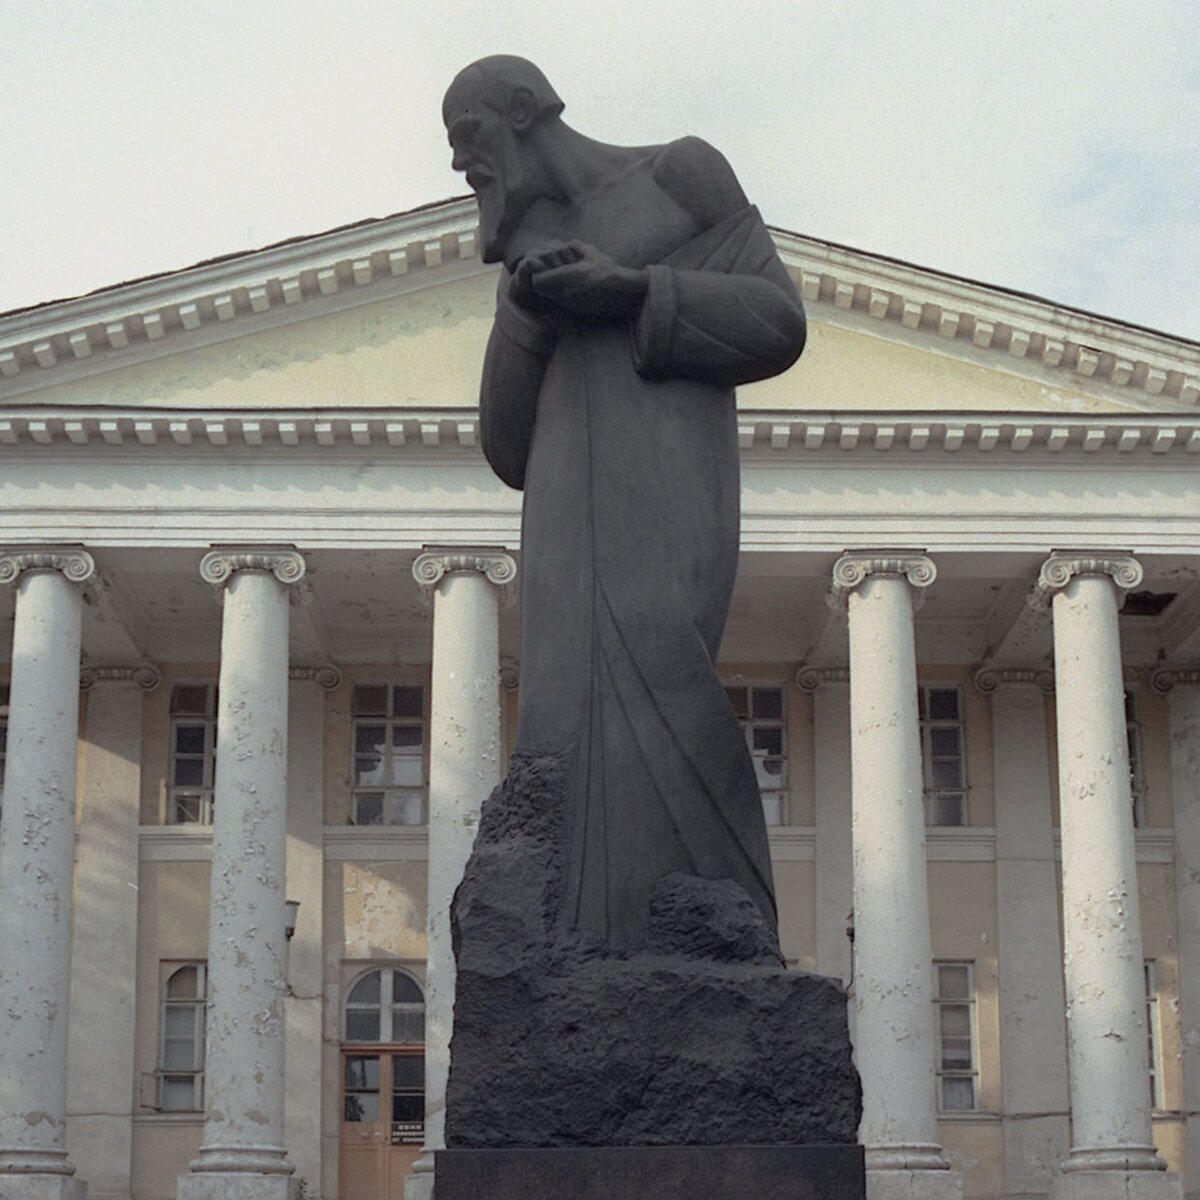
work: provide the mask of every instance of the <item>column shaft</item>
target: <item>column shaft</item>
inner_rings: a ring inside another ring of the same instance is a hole
[[[284,997],[287,989],[284,891],[287,787],[288,603],[286,588],[271,572],[256,566],[235,566],[225,585],[220,668],[209,935],[204,1134],[199,1154],[179,1184],[179,1200],[254,1200],[285,1197],[292,1191],[292,1167],[283,1146],[284,1086]]]
[[[485,572],[488,561],[453,563],[435,575],[430,743],[426,1011],[425,1141],[424,1151],[406,1185],[407,1200],[426,1200],[432,1193],[433,1152],[445,1147],[445,1096],[449,1069],[456,969],[451,940],[450,905],[471,851],[483,800],[501,782],[501,761],[498,607],[495,570]],[[413,571],[425,583],[419,558]],[[505,571],[513,572],[511,561],[504,556]]]
[[[28,569],[20,575],[17,584],[3,817],[0,821],[0,1192],[7,1200],[84,1196],[86,1186],[68,1178],[74,1171],[65,1150],[70,931],[76,796],[76,754],[82,601],[80,588],[59,569]]]

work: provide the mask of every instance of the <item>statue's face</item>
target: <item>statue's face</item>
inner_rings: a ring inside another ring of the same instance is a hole
[[[478,93],[470,78],[459,76],[448,91],[442,108],[452,153],[452,168],[463,173],[479,202],[483,260],[489,262],[502,260],[510,236],[534,198],[525,182],[530,177],[523,163],[523,145],[507,117],[488,105]]]

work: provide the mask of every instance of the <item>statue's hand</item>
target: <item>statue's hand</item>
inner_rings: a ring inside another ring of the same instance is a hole
[[[509,292],[516,303],[532,311],[552,307],[586,319],[620,319],[635,312],[644,300],[648,284],[646,272],[621,266],[595,248],[582,242],[572,241],[526,255],[517,266]]]

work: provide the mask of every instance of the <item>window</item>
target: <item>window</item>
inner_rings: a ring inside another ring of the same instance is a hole
[[[1143,775],[1143,761],[1140,723],[1136,693],[1127,689],[1124,694],[1125,717],[1134,827],[1142,827],[1145,822],[1145,791]]]
[[[918,706],[923,768],[925,823],[931,826],[963,826],[967,825],[964,743],[960,690],[956,687],[921,685],[918,690]]]
[[[212,818],[216,744],[217,686],[212,684],[181,684],[173,686],[171,698],[171,747],[166,821],[170,824],[211,824]]]
[[[406,971],[392,968],[383,968],[370,971],[355,982],[348,993],[345,1007],[344,1036],[347,1042],[424,1043],[424,997],[420,986]]]
[[[780,686],[740,685],[725,688],[738,720],[744,730],[761,793],[766,824],[777,826],[785,823],[787,815],[786,739],[784,709],[784,689]]]
[[[400,684],[356,685],[352,693],[353,743],[351,823],[362,825],[419,825],[424,823],[424,698],[421,686]]]
[[[975,998],[973,982],[973,964],[969,962],[946,962],[935,964],[935,1005],[937,1009],[939,1052],[937,1072],[939,1109],[944,1112],[976,1111],[978,1105],[977,1074],[975,1048]]]
[[[1156,964],[1154,960],[1146,960],[1144,964],[1144,976],[1146,999],[1146,1017],[1148,1048],[1149,1076],[1151,1107],[1157,1109],[1164,1107],[1162,1092],[1162,1075],[1161,1042],[1159,1018],[1159,1003]]]
[[[163,988],[158,1079],[158,1106],[163,1112],[203,1111],[203,1078],[205,1023],[206,967],[202,962],[179,966],[168,974]]]
[[[9,684],[0,684],[0,808],[2,808],[7,739],[7,725],[9,706]]]

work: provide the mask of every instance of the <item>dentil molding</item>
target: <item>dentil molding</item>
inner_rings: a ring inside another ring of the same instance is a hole
[[[235,572],[242,570],[271,572],[278,581],[286,585],[297,585],[304,577],[306,569],[305,560],[299,552],[291,548],[249,547],[214,549],[205,554],[200,563],[199,572],[204,581],[219,587],[225,585]]]
[[[95,561],[89,553],[81,549],[54,548],[50,547],[0,551],[0,584],[15,584],[24,570],[58,570],[70,581],[79,584],[85,584],[95,576]]]
[[[1136,559],[1128,555],[1111,555],[1067,552],[1053,554],[1042,564],[1037,581],[1028,597],[1028,603],[1035,608],[1043,608],[1055,593],[1066,587],[1077,575],[1107,575],[1121,593],[1137,587],[1143,580],[1143,569]]]

